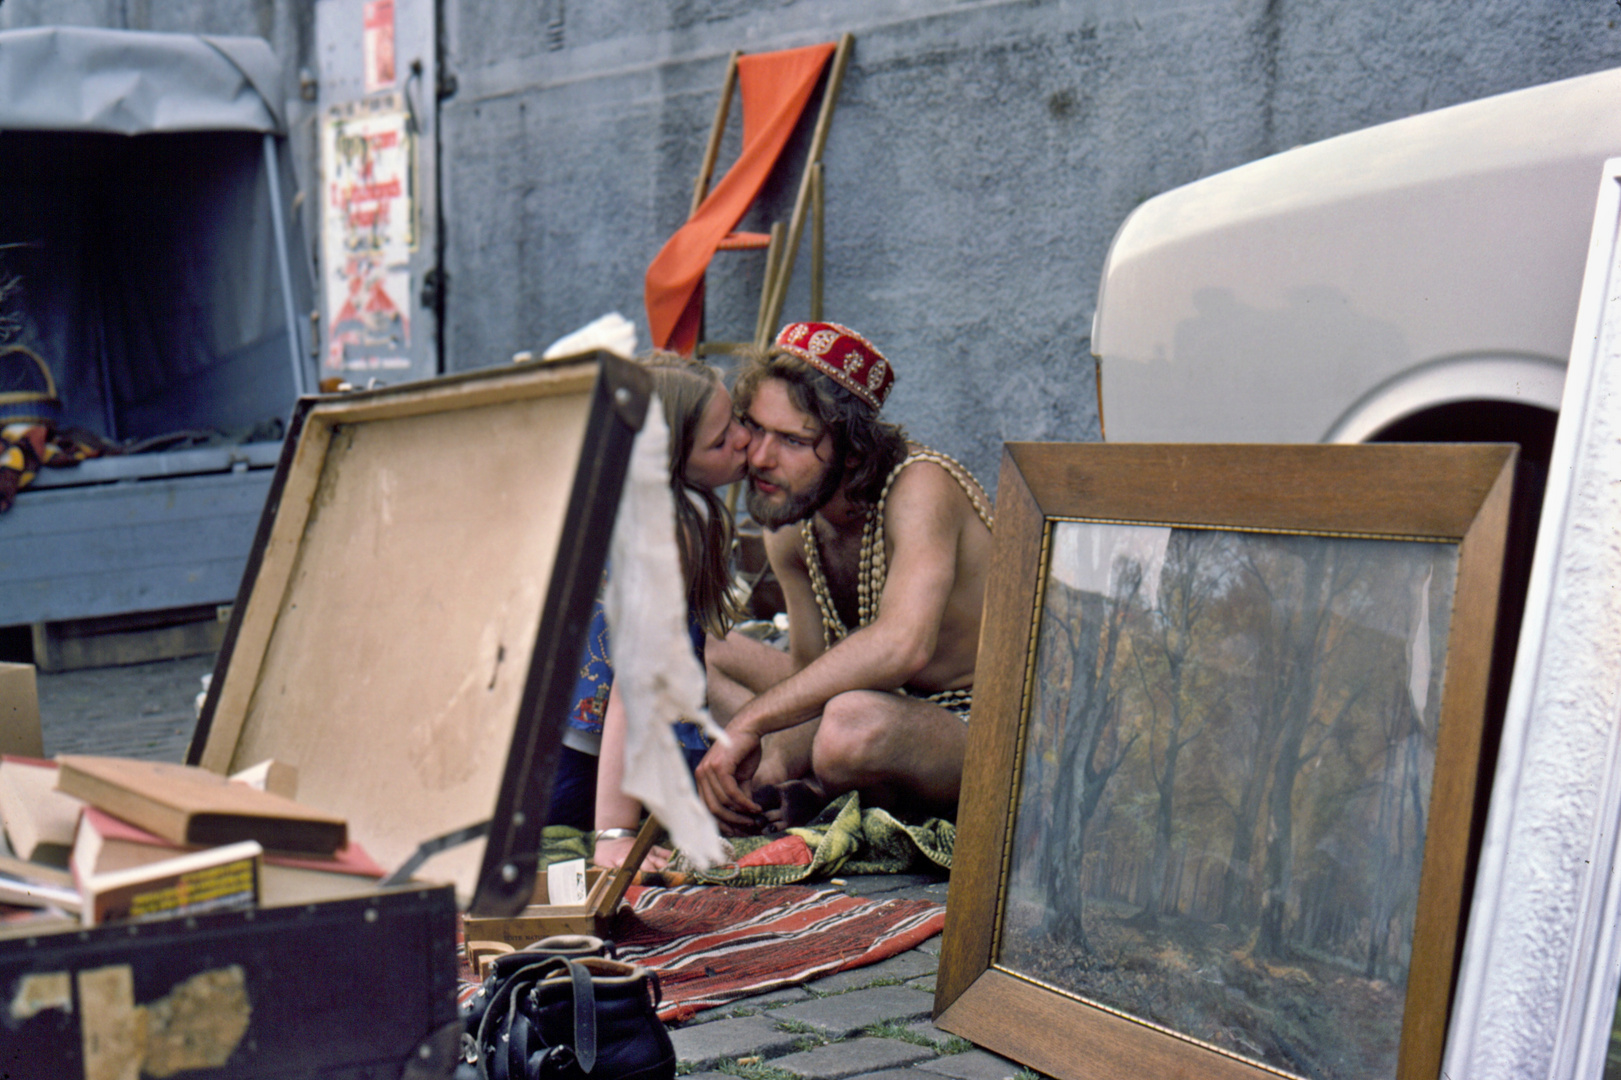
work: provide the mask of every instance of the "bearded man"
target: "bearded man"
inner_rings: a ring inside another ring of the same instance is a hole
[[[896,377],[886,358],[860,335],[835,323],[793,323],[784,328],[771,349],[745,356],[733,398],[750,436],[747,507],[764,529],[768,559],[785,595],[790,631],[786,654],[733,633],[710,649],[711,706],[725,722],[730,741],[711,747],[696,772],[698,791],[724,828],[737,833],[801,823],[840,793],[860,789],[864,804],[950,816],[958,799],[991,538],[991,506],[982,488],[956,461],[914,443],[879,414]]]

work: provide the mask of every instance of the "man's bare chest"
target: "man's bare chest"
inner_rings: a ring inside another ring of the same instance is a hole
[[[858,584],[861,574],[862,538],[859,530],[852,534],[842,533],[818,524],[813,527],[815,554],[821,566],[822,573],[836,610],[847,627],[854,629],[858,624]]]

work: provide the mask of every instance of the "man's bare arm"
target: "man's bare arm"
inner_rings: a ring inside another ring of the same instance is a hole
[[[764,692],[797,673],[825,651],[819,612],[804,559],[800,529],[791,526],[765,533],[766,555],[784,596],[789,622],[790,645],[785,666],[789,670],[774,682],[762,684],[752,679],[741,680]],[[727,724],[729,741],[712,746],[694,774],[695,784],[700,795],[723,825],[748,830],[762,808],[751,799],[745,787],[759,765],[760,737],[740,729],[733,734],[731,726],[737,714],[753,702],[753,697],[734,706]]]
[[[697,787],[705,802],[722,822],[743,828],[761,810],[745,789],[758,767],[762,737],[817,719],[830,699],[840,693],[860,689],[896,690],[927,665],[935,651],[942,619],[955,581],[957,549],[963,518],[952,502],[962,497],[953,480],[939,467],[925,464],[907,469],[891,488],[884,522],[894,548],[875,620],[826,651],[814,654],[821,646],[821,619],[802,558],[788,545],[799,541],[780,532],[767,538],[767,551],[789,604],[791,644],[796,653],[813,657],[795,674],[744,704],[727,724],[730,743],[713,746],[696,773]]]
[[[942,617],[955,580],[957,544],[962,522],[952,501],[962,497],[953,480],[936,466],[921,464],[907,469],[890,490],[885,525],[894,549],[875,621],[807,662],[801,671],[744,705],[730,725],[759,737],[815,719],[830,698],[842,692],[859,689],[897,690],[926,665],[934,654]],[[803,618],[790,607],[790,632],[798,653],[801,628],[820,645],[821,621],[801,559],[796,569],[786,557],[778,575],[787,598],[802,588],[810,609]]]

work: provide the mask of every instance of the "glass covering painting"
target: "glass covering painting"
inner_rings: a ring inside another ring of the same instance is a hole
[[[1457,544],[1060,521],[1051,526],[996,967],[1286,1074],[1315,1077],[1387,1077],[1395,1074],[1435,752],[1448,627],[1457,572]]]

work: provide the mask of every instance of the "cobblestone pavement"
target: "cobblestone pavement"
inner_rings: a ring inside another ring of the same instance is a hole
[[[195,724],[197,695],[203,690],[201,678],[213,670],[213,655],[141,664],[36,675],[45,754],[78,753],[173,761],[183,761]]]
[[[701,1014],[671,1033],[683,1070],[690,1071],[690,1080],[716,1080],[724,1076],[742,1076],[760,1080],[845,1080],[943,1080],[1039,1080],[1039,1075],[937,1028],[930,1020],[940,939],[937,935],[917,948],[877,964],[825,977],[797,987],[753,997]],[[886,875],[840,878],[844,891],[861,896],[946,900],[946,881],[920,876]]]
[[[739,1075],[761,1080],[906,1080],[986,1080],[1037,1079],[1038,1075],[936,1028],[930,1021],[939,936],[884,962],[705,1012],[671,1032],[684,1071],[696,1080]],[[201,677],[213,671],[212,656],[37,676],[45,753],[85,753],[183,761],[193,728]],[[946,881],[922,876],[888,875],[842,878],[842,888],[853,895],[946,900]]]

